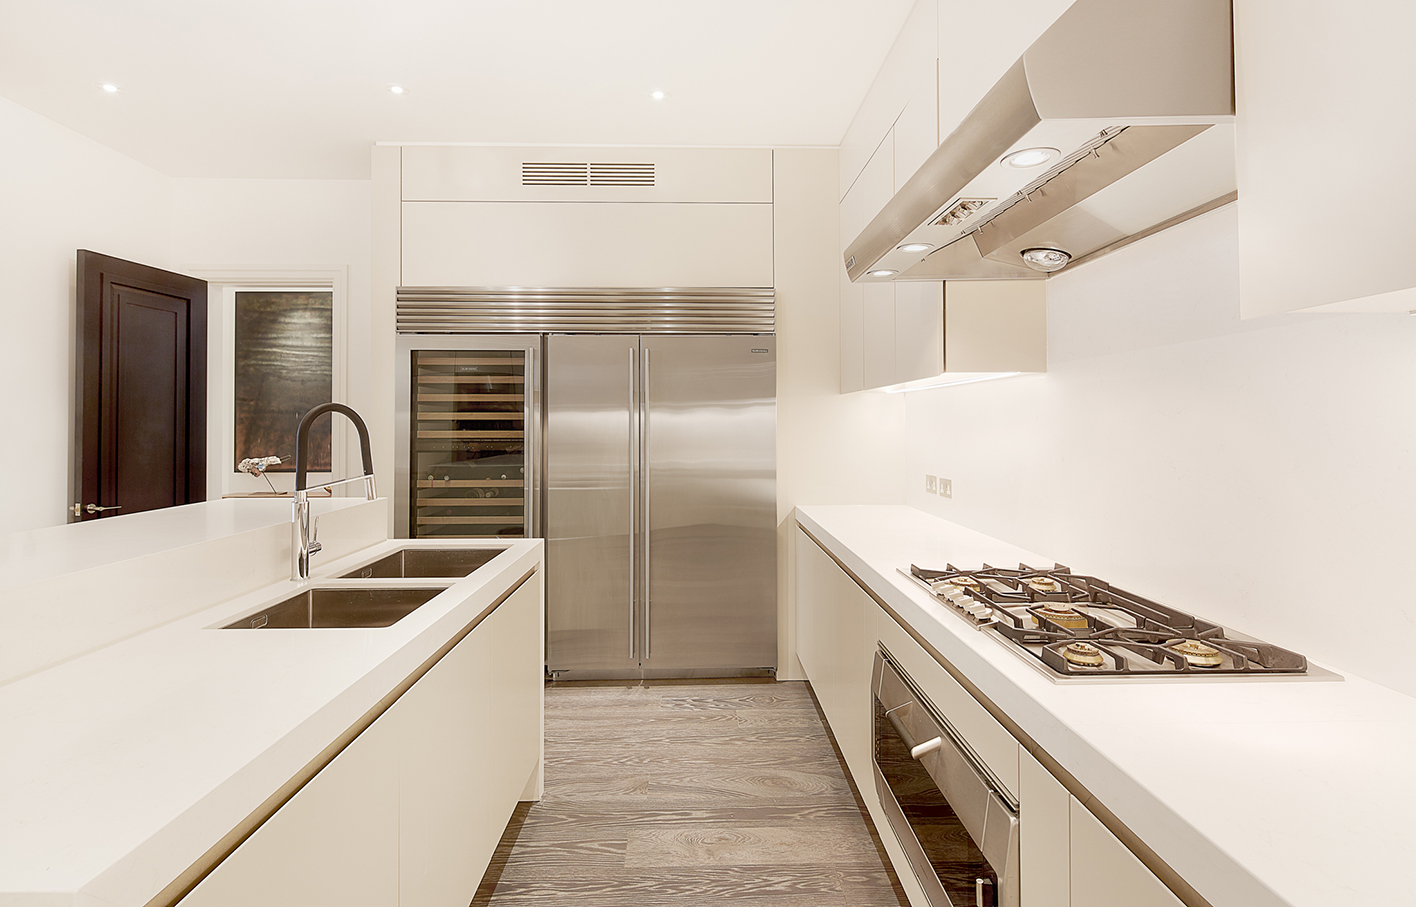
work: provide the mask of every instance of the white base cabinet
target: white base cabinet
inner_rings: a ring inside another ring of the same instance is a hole
[[[811,538],[798,529],[798,601],[810,605],[798,610],[798,656],[858,787],[867,786],[861,779],[871,779],[872,714],[870,686],[874,633],[867,623],[868,608],[875,607],[858,585],[845,574]]]
[[[797,654],[912,905],[929,907],[881,810],[872,771],[873,719],[870,684],[873,652],[882,643],[974,749],[982,761],[1019,800],[1019,865],[1020,899],[1023,907],[1184,907],[1181,901],[929,653],[855,582],[809,535],[797,528]]]
[[[307,907],[320,904],[362,907],[464,907],[472,898],[512,811],[540,767],[543,681],[541,576],[531,576],[202,881],[180,902],[185,907]]]
[[[398,733],[389,713],[384,714],[261,826],[180,902],[183,907],[296,907],[323,904],[345,907],[387,907],[398,903],[399,885],[398,834]]]
[[[1183,907],[1183,903],[1114,835],[1074,796],[1070,801],[1070,896],[1072,905],[1091,907]]]

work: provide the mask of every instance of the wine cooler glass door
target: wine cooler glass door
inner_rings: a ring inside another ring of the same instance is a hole
[[[536,346],[519,346],[514,338],[503,339],[499,348],[451,348],[469,342],[464,338],[439,338],[446,346],[407,350],[408,391],[406,501],[400,502],[410,538],[519,538],[535,536],[535,425]]]

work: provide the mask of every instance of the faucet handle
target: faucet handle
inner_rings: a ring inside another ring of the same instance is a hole
[[[312,536],[309,544],[307,550],[310,555],[322,551],[322,544],[318,541],[319,521],[319,516],[313,517]]]

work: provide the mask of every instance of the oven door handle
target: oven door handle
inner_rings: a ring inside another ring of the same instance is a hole
[[[909,749],[912,758],[918,760],[942,747],[943,741],[942,736],[936,736],[926,741],[917,743],[901,721],[895,713],[916,704],[911,700],[884,713],[893,728]]]

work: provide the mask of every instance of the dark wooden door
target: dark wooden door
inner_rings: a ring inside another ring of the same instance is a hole
[[[72,517],[85,520],[206,500],[206,421],[207,283],[197,279],[84,250],[78,250],[76,356],[78,365],[74,488],[78,496],[71,508]]]

